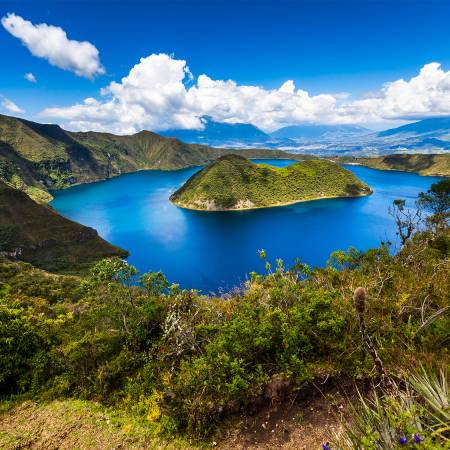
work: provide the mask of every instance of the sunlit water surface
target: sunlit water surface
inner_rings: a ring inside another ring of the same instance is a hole
[[[394,199],[401,198],[412,204],[418,193],[427,190],[438,178],[394,171],[380,171],[358,166],[346,166],[375,191],[370,197],[313,201],[282,207],[236,212],[204,212],[185,210],[174,206],[169,200],[170,195],[200,168],[192,168],[176,171],[145,171],[124,175],[105,181],[78,186],[54,193],[53,207],[65,216],[96,229],[102,237],[130,252],[129,262],[142,272],[162,269],[170,281],[180,283],[182,287],[200,289],[206,292],[230,288],[243,282],[251,271],[264,272],[263,263],[258,257],[258,249],[265,249],[269,259],[282,258],[288,266],[298,258],[311,265],[324,265],[332,251],[353,246],[363,250],[373,247],[386,240],[396,242],[395,227],[387,209]],[[257,160],[277,166],[286,166],[294,161]]]

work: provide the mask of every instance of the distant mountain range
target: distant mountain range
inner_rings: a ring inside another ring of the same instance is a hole
[[[203,117],[202,121],[204,125],[204,129],[200,130],[178,130],[174,129],[160,132],[161,136],[176,138],[188,143],[197,143],[212,145],[216,143],[236,143],[243,142],[247,144],[253,142],[261,143],[270,140],[270,136],[255,126],[250,124],[240,123],[222,123],[216,122],[208,117]]]
[[[372,130],[359,126],[353,125],[298,125],[283,127],[271,133],[266,133],[254,125],[245,123],[221,123],[213,121],[210,117],[202,117],[204,128],[200,130],[189,130],[173,129],[160,132],[163,136],[176,138],[188,143],[205,144],[213,146],[238,147],[241,146],[257,146],[278,147],[295,145],[299,142],[305,142],[323,140],[334,140],[352,136],[368,135]]]
[[[443,117],[426,119],[409,124],[379,132],[375,136],[371,136],[366,145],[370,145],[379,150],[379,154],[398,153],[429,153],[448,152],[450,149],[450,117]]]
[[[361,126],[353,125],[295,125],[281,128],[271,133],[271,136],[275,138],[301,140],[322,140],[342,138],[358,135],[366,135],[372,132],[372,130]]]
[[[396,135],[407,135],[415,136],[427,134],[433,134],[433,136],[440,135],[450,136],[450,117],[443,117],[439,118],[434,118],[426,119],[416,122],[391,129],[386,130],[378,133],[378,137],[388,137]]]
[[[233,124],[216,122],[208,117],[203,118],[204,130],[171,130],[161,133],[165,136],[175,137],[188,143],[203,143],[214,147],[243,148],[264,148],[281,149],[291,152],[314,154],[321,156],[348,155],[383,155],[393,153],[436,153],[450,151],[450,117],[434,118],[426,119],[406,125],[378,132],[356,125],[294,125],[281,128],[271,133],[266,133],[255,126],[250,124],[238,123]]]

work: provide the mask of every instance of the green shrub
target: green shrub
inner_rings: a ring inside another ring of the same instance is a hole
[[[448,334],[450,328],[448,252],[449,229],[440,216],[439,226],[427,220],[419,231],[412,235],[397,254],[392,254],[389,243],[363,253],[354,249],[332,253],[327,267],[311,268],[299,261],[288,271],[280,259],[271,265],[264,250],[259,255],[265,262],[267,274],[253,274],[241,289],[216,297],[170,285],[162,272],[139,275],[136,269],[120,259],[110,259],[99,262],[85,278],[51,275],[26,264],[0,259],[0,396],[26,392],[46,398],[77,396],[124,407],[153,430],[168,434],[179,432],[205,436],[214,430],[225,417],[295,393],[312,380],[337,377],[372,380],[374,363],[362,342],[352,298],[355,287],[363,286],[367,292],[365,319],[367,331],[374,343],[388,373],[401,377],[417,367],[417,360],[430,367],[442,367],[449,363]],[[378,404],[394,414],[403,400],[389,398],[381,392],[367,408],[376,410]],[[427,409],[426,396],[410,379],[408,386],[423,399],[415,406]],[[375,438],[372,432],[366,435],[354,428],[368,449]],[[416,432],[407,426],[407,418],[396,413],[405,434]],[[423,427],[428,426],[424,410],[418,412]],[[430,434],[426,442],[435,442]]]
[[[48,346],[44,334],[35,321],[23,312],[22,308],[14,308],[0,303],[0,392],[6,394],[16,392],[25,392],[30,389],[34,378],[41,372],[42,366],[42,360],[46,361],[46,353]]]

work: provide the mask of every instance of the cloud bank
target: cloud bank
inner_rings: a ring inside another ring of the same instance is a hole
[[[450,72],[444,71],[439,63],[431,63],[424,66],[417,75],[409,80],[402,79],[384,84],[378,92],[362,99],[350,100],[348,96],[340,94],[328,94],[312,95],[305,90],[295,87],[293,80],[288,80],[276,89],[266,89],[260,86],[240,85],[232,80],[215,80],[204,74],[194,79],[185,60],[180,60],[166,54],[153,54],[140,60],[120,82],[112,82],[102,90],[99,98],[86,98],[82,103],[66,107],[48,108],[41,113],[45,117],[56,119],[70,129],[108,131],[121,134],[132,133],[145,129],[159,131],[173,128],[190,129],[202,129],[201,117],[207,115],[217,121],[232,123],[240,122],[251,123],[269,132],[283,126],[301,123],[341,124],[382,122],[388,120],[410,120],[431,116],[450,115]]]
[[[19,16],[9,13],[1,19],[2,25],[10,34],[19,39],[28,49],[33,55],[47,60],[51,64],[62,69],[73,72],[79,76],[91,79],[106,72],[100,62],[98,49],[88,41],[79,41],[68,39],[66,32],[62,28],[44,24],[46,23],[35,25]]]

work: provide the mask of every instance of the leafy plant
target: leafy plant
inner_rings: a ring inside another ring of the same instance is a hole
[[[359,394],[358,404],[353,410],[351,420],[345,423],[342,435],[337,437],[334,448],[341,449],[385,449],[414,448],[418,445],[425,449],[438,449],[450,448],[450,411],[449,407],[450,395],[448,387],[448,374],[442,370],[437,374],[433,372],[428,374],[423,368],[421,373],[412,375],[403,382],[403,386],[394,394],[390,391],[383,391],[379,392],[375,389],[370,399],[365,399],[363,395]]]

